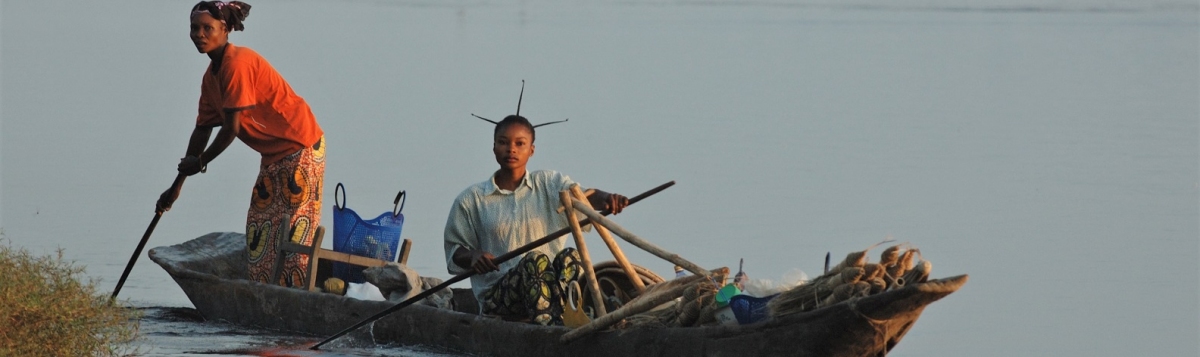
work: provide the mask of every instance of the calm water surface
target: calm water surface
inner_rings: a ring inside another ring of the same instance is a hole
[[[347,185],[350,208],[382,214],[397,190],[408,190],[405,235],[415,241],[410,265],[424,275],[446,278],[440,234],[453,196],[492,172],[488,126],[470,113],[497,119],[514,112],[521,80],[528,82],[521,112],[536,123],[570,118],[570,122],[540,129],[531,168],[561,170],[583,184],[632,195],[672,179],[679,184],[615,218],[626,228],[705,267],[734,266],[741,257],[750,276],[778,281],[794,271],[819,272],[826,252],[839,256],[888,238],[916,245],[934,266],[934,276],[972,275],[964,289],[933,305],[891,356],[1191,356],[1200,355],[1200,24],[1195,2],[1073,1],[909,2],[729,2],[347,1],[255,2],[245,30],[230,38],[263,54],[312,106],[330,142],[326,182]],[[187,12],[193,2],[5,1],[0,6],[0,226],[8,243],[45,253],[60,247],[105,288],[114,285],[153,214],[154,200],[170,183],[194,119],[201,75],[208,61],[187,40]],[[157,265],[142,257],[121,294],[148,313],[143,326],[150,355],[429,356],[439,352],[350,342],[332,352],[308,353],[302,348],[315,340],[197,320],[185,295]],[[201,175],[189,179],[175,208],[163,217],[149,246],[176,244],[211,231],[241,231],[258,155],[237,142]],[[667,276],[671,265],[627,247],[631,260]]]

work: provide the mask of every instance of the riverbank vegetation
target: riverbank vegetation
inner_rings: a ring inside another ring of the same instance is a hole
[[[134,343],[138,333],[138,311],[111,301],[108,294],[97,291],[94,280],[84,281],[84,268],[64,259],[62,249],[53,255],[37,256],[22,248],[11,246],[0,231],[0,303],[0,345],[0,356],[127,356],[137,354]]]

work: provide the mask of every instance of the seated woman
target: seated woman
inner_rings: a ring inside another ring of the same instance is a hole
[[[527,162],[534,153],[534,126],[524,117],[513,114],[496,124],[493,139],[493,153],[500,167],[489,179],[467,188],[456,199],[449,213],[444,235],[448,272],[456,275],[473,270],[477,274],[471,277],[472,288],[484,314],[498,315],[511,318],[526,318],[543,325],[562,325],[561,317],[565,286],[582,275],[578,254],[573,247],[564,249],[564,237],[530,251],[519,261],[511,260],[497,266],[494,257],[509,252],[567,226],[567,219],[556,210],[561,206],[559,192],[575,184],[568,176],[552,171],[526,171]],[[619,213],[629,203],[626,197],[597,190],[588,198],[593,207]]]

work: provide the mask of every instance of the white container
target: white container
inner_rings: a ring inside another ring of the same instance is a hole
[[[739,323],[729,305],[719,309],[714,312],[714,316],[717,321],[724,325],[738,325]]]

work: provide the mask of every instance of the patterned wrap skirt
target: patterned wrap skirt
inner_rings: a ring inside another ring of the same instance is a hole
[[[316,228],[320,222],[326,147],[324,136],[317,143],[273,163],[261,167],[252,192],[251,204],[248,213],[246,227],[249,278],[253,281],[277,284],[290,287],[307,285],[309,255],[289,253],[280,258],[277,248],[280,242],[285,240],[311,246]],[[277,259],[285,259],[278,281],[269,282]]]
[[[528,317],[532,322],[544,325],[563,325],[562,315],[566,288],[570,282],[579,280],[583,273],[578,251],[574,248],[566,248],[558,253],[552,260],[545,254],[535,251],[527,253],[516,266],[506,272],[499,281],[483,294],[483,313],[516,317]]]

